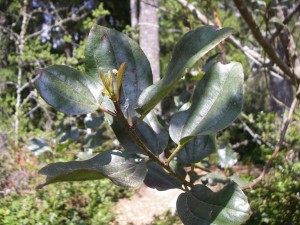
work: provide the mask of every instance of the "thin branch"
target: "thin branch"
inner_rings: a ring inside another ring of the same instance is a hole
[[[247,46],[242,44],[239,40],[232,36],[229,36],[227,40],[232,44],[239,49],[251,60],[255,63],[260,66],[265,66],[264,59],[264,57],[259,53],[251,48]],[[212,25],[216,25],[197,9],[196,9],[194,5],[191,4],[185,0],[175,0],[179,3],[186,8],[192,13],[194,14],[196,18],[200,20],[203,24]],[[277,76],[278,74],[284,77],[283,73],[276,67],[275,66],[271,66],[271,68],[268,68],[272,71],[271,73],[272,75]]]
[[[77,16],[72,15],[64,19],[58,21],[52,25],[46,28],[47,29],[42,29],[38,31],[27,36],[25,40],[27,41],[29,39],[38,36],[44,32],[48,31],[57,26],[60,26],[67,22],[72,21],[76,22],[82,19],[88,15],[88,13],[83,13],[82,15],[78,16],[78,15],[84,8],[85,7],[81,7],[76,14]]]
[[[36,77],[32,79],[28,82],[26,83],[21,87],[20,88],[20,92],[21,92],[26,88],[33,84],[34,84],[34,83],[39,77],[40,76],[36,76]]]
[[[244,19],[251,31],[253,35],[256,40],[261,46],[271,60],[289,77],[294,81],[295,79],[295,75],[285,63],[281,60],[272,46],[269,41],[264,38],[258,26],[253,18],[251,13],[248,9],[246,4],[245,1],[241,0],[233,0],[241,15]]]
[[[15,116],[15,142],[17,146],[18,144],[19,132],[20,116],[21,94],[21,93],[20,89],[22,85],[23,69],[23,58],[25,43],[25,37],[28,26],[29,21],[30,19],[30,15],[26,13],[27,9],[29,3],[28,0],[24,0],[24,5],[22,9],[22,21],[20,35],[19,34],[17,41],[16,39],[17,49],[18,65],[18,69],[16,91]]]
[[[24,115],[26,117],[33,113],[35,111],[40,108],[40,106],[38,103],[37,105]]]
[[[20,105],[20,107],[23,107],[29,100],[33,99],[37,99],[37,96],[35,90],[34,90],[30,92],[22,102]]]
[[[280,33],[283,29],[289,22],[296,13],[300,11],[300,1],[298,4],[284,20],[282,23],[282,25],[278,26],[275,32],[271,37],[269,40],[269,43],[272,43],[275,39]]]
[[[252,136],[254,141],[259,145],[263,144],[262,143],[269,147],[270,148],[274,148],[274,144],[273,146],[270,142],[264,141],[262,137],[258,134],[253,131],[244,121],[240,120],[243,126],[245,131],[246,131]]]
[[[184,144],[179,144],[176,148],[168,158],[166,161],[167,164],[169,164],[171,160],[175,157],[178,152],[180,152],[180,151],[184,146]]]
[[[169,174],[175,177],[179,180],[185,185],[191,187],[191,184],[182,177],[175,173],[169,166],[169,165],[162,161],[161,161],[159,157],[152,153],[152,152],[144,143],[136,132],[136,131],[133,127],[129,125],[128,121],[125,117],[121,109],[119,104],[116,103],[118,102],[114,102],[114,104],[116,111],[116,119],[117,119],[123,124],[124,124],[128,132],[128,133],[135,143],[137,145],[143,149],[143,150],[149,158],[153,161],[157,163],[167,171],[168,171]]]
[[[274,95],[271,90],[271,88],[269,84],[268,77],[266,73],[266,71],[264,71],[264,74],[266,86],[268,91],[269,95],[274,102],[275,102],[281,107],[285,109],[289,109],[289,106],[288,106],[281,101],[276,97]]]
[[[100,110],[112,116],[116,116],[117,115],[113,112],[112,112],[109,110],[100,105],[99,108]]]
[[[0,29],[1,29],[6,33],[10,36],[9,37],[13,38],[15,42],[16,41],[19,39],[19,35],[17,33],[13,32],[13,30],[7,27],[0,25]]]
[[[291,105],[288,116],[284,124],[284,126],[282,129],[280,138],[277,144],[271,157],[267,162],[265,165],[263,170],[259,177],[258,177],[255,179],[250,183],[242,187],[242,189],[252,188],[253,187],[260,183],[265,177],[273,161],[277,156],[282,147],[285,135],[290,124],[292,120],[293,114],[295,110],[297,104],[300,98],[300,85],[294,99]]]

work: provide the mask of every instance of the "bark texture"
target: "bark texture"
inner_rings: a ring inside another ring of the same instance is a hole
[[[140,3],[140,15],[139,19],[140,35],[139,42],[140,40],[140,45],[143,51],[144,51],[150,62],[153,75],[153,81],[156,82],[160,79],[160,69],[159,54],[160,50],[159,43],[159,23],[157,11],[158,0],[142,0]]]
[[[142,49],[146,55],[150,62],[151,67],[153,75],[153,82],[155,83],[160,80],[160,63],[159,59],[160,57],[159,34],[159,29],[158,6],[158,0],[141,0],[140,3],[139,26],[140,30],[139,37],[139,43]],[[155,108],[158,114],[162,114],[162,108],[160,103]]]

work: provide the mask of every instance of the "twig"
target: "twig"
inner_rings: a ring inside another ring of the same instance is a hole
[[[300,98],[300,85],[294,99],[291,105],[288,116],[284,124],[284,126],[281,132],[281,135],[279,140],[271,157],[267,162],[265,165],[263,170],[259,177],[258,177],[255,179],[250,183],[242,187],[242,189],[246,189],[251,188],[255,186],[261,182],[263,180],[269,169],[272,164],[273,161],[277,156],[283,144],[284,138],[288,128],[292,120],[293,114],[297,104]]]
[[[262,143],[269,147],[270,148],[274,148],[274,147],[271,143],[264,141],[262,137],[253,131],[244,121],[240,120],[245,130],[246,131],[252,136],[255,142],[257,142],[258,145],[261,145]]]
[[[188,182],[183,178],[174,172],[169,166],[169,165],[162,161],[161,161],[159,157],[152,153],[152,152],[144,143],[136,132],[136,131],[132,125],[131,127],[128,123],[128,121],[125,117],[121,109],[119,104],[116,103],[118,102],[114,102],[114,104],[116,111],[116,117],[120,122],[124,124],[131,138],[132,138],[136,145],[137,145],[143,149],[143,150],[149,158],[153,161],[157,163],[167,171],[168,171],[169,174],[175,177],[182,182],[183,185],[191,187],[191,184]]]
[[[256,64],[260,66],[265,66],[264,61],[264,57],[259,53],[251,48],[247,46],[242,44],[239,40],[232,36],[229,36],[227,40],[236,47],[240,49],[246,56]],[[186,8],[192,13],[194,14],[196,18],[200,20],[203,24],[212,25],[216,25],[197,9],[196,9],[194,5],[191,4],[185,0],[175,0],[179,3]],[[274,66],[270,68],[271,74],[277,76],[277,74],[281,75],[283,78],[284,76],[283,74],[278,68]]]
[[[35,78],[29,80],[27,83],[23,84],[24,85],[20,87],[20,90],[21,92],[26,88],[33,84],[34,84],[34,83],[39,77],[40,76],[36,76]]]
[[[258,25],[256,23],[246,5],[245,1],[241,0],[233,0],[241,15],[244,19],[251,31],[253,35],[256,40],[261,46],[271,60],[289,77],[294,81],[295,79],[295,75],[285,63],[281,60],[272,46],[269,41],[265,39],[260,30]]]
[[[272,92],[269,84],[268,77],[265,70],[264,72],[263,70],[265,79],[267,89],[270,96],[272,100],[276,102],[279,106],[285,109],[289,109],[290,108],[276,97],[274,95]]]
[[[18,145],[19,131],[20,119],[20,115],[21,95],[21,91],[23,72],[23,58],[25,43],[26,43],[25,39],[26,31],[28,27],[28,24],[30,19],[29,14],[26,13],[27,9],[29,3],[28,0],[25,0],[24,3],[22,10],[22,19],[20,35],[19,35],[17,40],[16,41],[17,47],[18,67],[16,90],[16,98],[15,109],[15,113],[14,118],[15,116],[15,122],[14,126],[15,130],[15,141],[16,145]]]
[[[112,116],[116,116],[117,115],[113,112],[112,112],[109,110],[100,105],[99,108],[100,110]]]
[[[17,33],[13,32],[13,30],[7,27],[0,25],[0,29],[2,29],[5,33],[9,34],[10,37],[14,39],[14,41],[17,41],[19,39],[19,35]]]
[[[280,33],[285,26],[285,25],[289,24],[288,23],[294,15],[296,13],[300,11],[300,2],[299,2],[289,15],[286,17],[282,23],[282,25],[278,26],[275,32],[271,37],[269,40],[269,43],[272,43],[275,39]]]
[[[81,7],[76,14],[77,16],[72,15],[64,19],[62,19],[50,26],[45,29],[42,29],[38,31],[27,36],[25,40],[26,41],[31,38],[38,36],[43,33],[50,30],[55,27],[57,26],[61,26],[65,23],[70,21],[74,21],[74,22],[78,21],[82,19],[88,15],[88,13],[83,13],[83,14],[79,16],[78,14],[85,8],[83,7]]]
[[[170,162],[176,155],[184,146],[184,144],[178,144],[178,146],[176,148],[168,158],[166,161],[167,164],[171,163]]]

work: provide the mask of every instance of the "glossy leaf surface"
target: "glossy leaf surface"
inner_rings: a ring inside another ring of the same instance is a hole
[[[38,91],[43,99],[50,105],[54,107],[57,111],[63,112],[67,114],[84,114],[94,112],[98,108],[102,101],[102,97],[101,90],[100,80],[85,75],[81,72],[67,66],[61,65],[55,65],[47,68],[38,70],[36,74],[40,76],[35,83]]]
[[[152,162],[147,164],[148,171],[146,177],[144,181],[145,185],[146,185],[151,188],[154,188],[160,191],[169,190],[167,189],[181,188],[181,183],[174,177],[170,175],[162,169],[163,168],[156,163]]]
[[[178,159],[183,162],[183,163],[188,164],[196,163],[200,161],[210,154],[215,150],[215,136],[211,135],[200,135],[195,137],[192,141],[188,142],[184,147],[177,155]]]
[[[168,145],[169,136],[167,130],[163,128],[157,119],[156,115],[153,113],[149,113],[145,119],[136,127],[137,134],[144,143],[151,151],[153,153],[158,156],[159,154],[163,152],[164,148]],[[127,128],[123,124],[116,120],[114,120],[111,126],[116,136],[120,142],[123,147],[128,151],[134,153],[139,153],[144,154],[143,150],[135,143],[131,137]]]
[[[115,184],[120,186],[131,187],[135,187],[142,183],[145,177],[147,170],[145,163],[139,159],[128,153],[115,150],[111,151],[108,151],[101,153],[89,160],[81,161],[62,162],[50,164],[40,170],[39,173],[41,174],[48,175],[45,183],[39,186],[39,189],[46,185],[53,183],[67,181],[79,181],[101,179],[105,178],[109,178]]]
[[[239,225],[245,222],[249,217],[251,213],[249,204],[245,195],[239,187],[235,183],[231,182],[218,192],[213,192],[207,187],[203,185],[198,185],[194,186],[190,192],[183,193],[178,197],[177,202],[177,210],[180,218],[184,224],[189,225]]]
[[[225,128],[236,119],[242,110],[244,89],[243,91],[244,78],[242,65],[233,61],[232,63],[224,65],[220,63],[215,64],[204,77],[200,82],[195,91],[191,107],[188,110],[176,113],[171,120],[169,130],[172,140],[177,143],[184,143],[198,135],[205,135],[217,132]]]
[[[213,26],[205,26],[189,32],[183,36],[179,42],[176,45],[174,49],[164,77],[160,81],[144,90],[138,100],[138,107],[137,111],[142,115],[146,114],[169,93],[176,83],[184,74],[187,68],[189,68],[209,51],[226,38],[231,35],[233,30],[229,28],[218,29]]]
[[[132,117],[136,114],[135,109],[139,95],[145,88],[152,84],[152,74],[149,62],[137,43],[120,32],[102,26],[94,25],[90,32],[87,43],[85,55],[86,57],[86,70],[89,75],[93,77],[98,77],[99,69],[105,74],[114,69],[118,69],[122,62],[126,64],[125,72],[122,83],[121,100],[121,107],[125,116],[128,117]]]

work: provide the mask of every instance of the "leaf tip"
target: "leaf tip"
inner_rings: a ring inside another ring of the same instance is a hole
[[[37,191],[41,189],[45,186],[46,186],[46,183],[41,183],[43,184],[38,184],[40,185],[36,186],[36,189]]]

